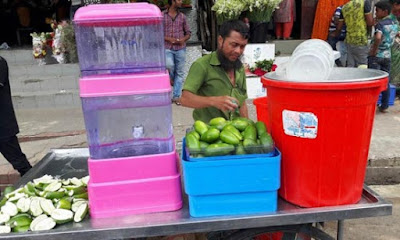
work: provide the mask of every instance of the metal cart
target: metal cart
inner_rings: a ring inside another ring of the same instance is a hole
[[[332,239],[343,239],[343,220],[348,219],[384,216],[392,214],[392,204],[387,202],[365,185],[361,201],[356,204],[329,207],[303,208],[293,205],[279,198],[278,212],[244,215],[196,218],[190,217],[187,202],[185,202],[183,207],[180,211],[147,214],[122,217],[98,219],[88,218],[80,223],[70,223],[61,225],[49,231],[20,233],[0,234],[0,239],[60,240],[67,239],[110,239],[139,238],[201,232],[214,232],[214,239],[226,239],[233,240],[250,239],[254,236],[264,233],[280,231],[285,233],[285,239],[302,239],[302,236],[311,236],[315,239],[327,240]],[[88,149],[70,149],[54,150],[49,153],[15,185],[20,186],[47,173],[61,178],[82,177],[88,175],[87,162],[89,154]],[[317,226],[319,222],[338,221],[337,236],[331,237]]]

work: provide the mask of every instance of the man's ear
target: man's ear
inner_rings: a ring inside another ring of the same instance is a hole
[[[223,43],[224,38],[223,40],[222,36],[219,35],[218,38],[218,48],[221,48]]]

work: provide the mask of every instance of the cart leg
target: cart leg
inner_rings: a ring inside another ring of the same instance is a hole
[[[343,230],[344,224],[344,220],[340,220],[338,221],[337,230],[337,240],[343,240],[343,234],[344,228]]]

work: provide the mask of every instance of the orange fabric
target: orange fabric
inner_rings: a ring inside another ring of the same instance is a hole
[[[332,18],[334,12],[337,7],[344,4],[348,2],[350,0],[319,0],[318,3],[314,20],[314,22],[312,34],[312,38],[317,38],[319,39],[326,40],[328,35],[329,27],[330,22]]]
[[[292,31],[293,25],[293,19],[291,22],[281,23],[276,23],[276,35],[278,38],[282,38],[287,39],[290,37]]]

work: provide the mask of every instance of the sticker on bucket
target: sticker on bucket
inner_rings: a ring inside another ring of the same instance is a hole
[[[304,138],[308,138],[313,139],[317,137],[318,122],[318,118],[313,113],[305,112],[299,112],[287,110],[283,110],[282,114],[283,126],[285,134],[298,137]]]

